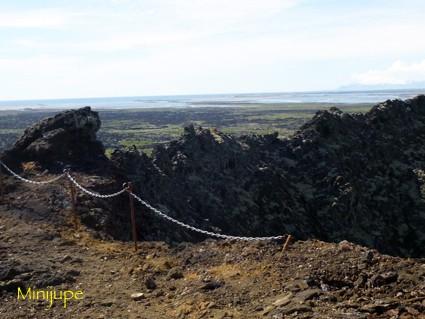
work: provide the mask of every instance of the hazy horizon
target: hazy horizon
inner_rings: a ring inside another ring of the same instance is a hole
[[[291,91],[281,91],[259,92],[239,92],[219,93],[221,92],[213,93],[200,93],[192,94],[190,93],[174,94],[146,95],[133,95],[111,96],[80,96],[72,97],[42,98],[10,99],[0,99],[0,101],[5,103],[10,102],[39,101],[72,100],[108,99],[133,98],[155,98],[178,97],[195,97],[218,96],[235,96],[242,95],[246,96],[259,95],[288,94],[304,94],[327,93],[335,94],[356,93],[370,93],[379,92],[383,93],[404,92],[412,92],[417,91],[421,94],[425,94],[425,84],[423,87],[419,86],[415,86],[406,88],[403,86],[391,88],[377,88],[365,86],[362,86],[350,88],[350,86],[327,90]]]
[[[97,109],[127,109],[150,108],[171,108],[194,107],[228,107],[270,105],[306,104],[326,104],[330,103],[337,104],[369,104],[382,102],[389,99],[407,99],[421,94],[425,94],[425,89],[404,89],[402,90],[375,90],[353,91],[327,91],[293,92],[242,93],[224,94],[171,95],[155,96],[133,96],[111,97],[68,98],[52,99],[37,99],[0,101],[0,110],[45,109],[55,109],[76,108],[86,106],[91,106]]]

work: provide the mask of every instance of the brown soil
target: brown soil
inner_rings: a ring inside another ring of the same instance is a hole
[[[34,187],[10,182],[7,194],[0,205],[0,318],[235,318],[425,318],[425,260],[406,259],[381,255],[377,251],[344,242],[337,244],[314,241],[296,241],[282,255],[282,242],[250,243],[208,240],[198,244],[181,244],[173,248],[161,242],[142,242],[136,254],[131,243],[97,239],[95,233],[81,226],[77,231],[70,221],[67,195],[60,186]],[[41,289],[50,284],[57,289],[84,290],[84,300],[71,302],[66,309],[56,302],[52,309],[46,310],[46,302],[17,300],[17,285]],[[130,296],[135,293],[144,293],[135,300]],[[175,227],[164,222],[164,227]]]

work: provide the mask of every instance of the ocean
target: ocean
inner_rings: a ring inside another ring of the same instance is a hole
[[[226,107],[245,106],[262,104],[295,103],[345,103],[349,104],[358,103],[376,103],[384,101],[388,99],[405,99],[410,98],[419,94],[425,94],[425,89],[416,89],[414,90],[347,91],[299,92],[271,93],[227,94],[201,95],[155,96],[129,97],[80,98],[66,99],[0,101],[0,110],[45,109],[56,109],[73,108],[86,106],[90,106],[96,109],[122,109],[145,108],[173,108],[196,107]]]

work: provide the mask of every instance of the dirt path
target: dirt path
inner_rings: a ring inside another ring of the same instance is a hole
[[[0,318],[223,318],[421,318],[425,318],[425,261],[384,256],[375,251],[346,242],[333,244],[316,241],[297,242],[281,257],[282,243],[257,243],[251,244],[210,240],[197,244],[181,244],[173,248],[161,242],[142,242],[136,255],[130,243],[95,239],[93,233],[82,228],[76,232],[68,221],[66,195],[56,186],[50,186],[40,195],[25,185],[9,192],[6,203],[0,206]],[[85,299],[70,301],[66,310],[59,301],[46,310],[47,302],[17,300],[17,286],[26,287],[82,290]]]

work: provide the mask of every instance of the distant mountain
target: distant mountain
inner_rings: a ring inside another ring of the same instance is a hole
[[[352,84],[344,86],[339,87],[338,90],[341,91],[363,91],[386,90],[402,90],[421,89],[425,89],[425,81],[420,81],[422,82],[412,82],[404,84],[382,84],[372,85],[356,84]]]

